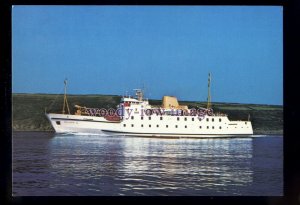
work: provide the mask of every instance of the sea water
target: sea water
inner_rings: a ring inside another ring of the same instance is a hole
[[[62,135],[46,132],[14,132],[13,136],[12,159],[12,183],[13,196],[138,196],[142,195],[149,196],[257,196],[283,196],[283,136],[264,135],[251,138],[197,139],[169,139],[136,137],[114,136],[80,135]]]

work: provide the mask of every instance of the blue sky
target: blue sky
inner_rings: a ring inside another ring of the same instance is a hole
[[[175,95],[180,100],[207,101],[207,79],[209,71],[212,76],[211,86],[212,102],[227,102],[269,104],[283,104],[283,24],[282,19],[283,9],[279,6],[14,6],[12,10],[12,87],[13,93],[62,93],[64,79],[68,77],[68,94],[111,94],[122,95],[144,85],[146,89],[146,97],[154,99],[161,99],[163,95]]]

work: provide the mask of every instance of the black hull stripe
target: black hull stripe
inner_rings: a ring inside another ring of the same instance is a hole
[[[73,119],[69,118],[71,119],[67,118],[51,118],[51,120],[55,120],[70,121],[81,121],[94,122],[109,123],[120,123],[120,121],[102,121],[87,119]]]
[[[200,136],[201,135],[220,135],[220,136],[224,135],[228,136],[232,135],[239,136],[250,136],[253,134],[188,134],[180,133],[182,134],[174,133],[145,133],[129,132],[116,131],[108,130],[101,130],[104,132],[118,133],[129,134],[145,134],[162,135],[180,135],[178,136],[187,135],[196,136],[196,135]]]

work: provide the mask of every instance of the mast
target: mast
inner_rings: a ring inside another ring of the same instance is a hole
[[[137,95],[139,101],[142,101],[143,99],[143,93],[142,89],[133,89],[136,91],[136,95]]]
[[[211,101],[210,88],[211,76],[209,72],[208,81],[208,92],[207,105],[207,109],[210,109],[211,107]]]
[[[67,107],[68,113],[69,115],[70,113],[70,112],[69,108],[66,94],[67,84],[67,79],[65,79],[64,82],[64,100],[63,109],[62,113],[65,114],[65,107]]]

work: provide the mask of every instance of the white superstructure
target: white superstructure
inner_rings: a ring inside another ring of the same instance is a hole
[[[58,114],[50,113],[46,115],[57,133],[80,133],[118,135],[161,137],[193,137],[197,138],[206,137],[230,137],[243,135],[244,136],[253,135],[252,125],[250,120],[244,121],[230,121],[226,114],[214,114],[210,108],[210,102],[208,102],[208,107],[199,109],[189,109],[187,106],[179,105],[176,98],[171,96],[164,96],[162,106],[151,106],[148,101],[143,99],[143,94],[140,89],[136,89],[137,98],[126,96],[122,98],[116,110],[95,109],[78,106],[76,114]]]

